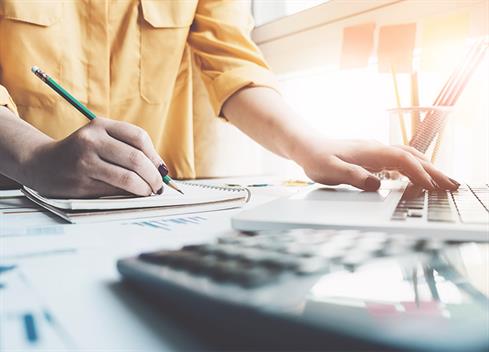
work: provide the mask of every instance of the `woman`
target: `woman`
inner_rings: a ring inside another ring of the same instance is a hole
[[[140,196],[162,191],[161,175],[169,171],[176,178],[196,178],[194,147],[193,111],[196,97],[204,95],[212,106],[215,115],[226,119],[268,149],[299,164],[311,179],[324,184],[346,183],[365,190],[377,190],[381,182],[370,172],[385,169],[399,170],[414,182],[428,189],[456,189],[459,185],[437,170],[413,148],[385,146],[375,142],[328,140],[309,127],[290,109],[276,90],[276,81],[250,37],[251,23],[246,1],[206,0],[174,0],[30,1],[1,0],[0,8],[0,174],[47,195],[61,197],[89,197],[129,192]],[[87,123],[81,115],[30,73],[31,65],[39,65],[99,116],[111,116]]]

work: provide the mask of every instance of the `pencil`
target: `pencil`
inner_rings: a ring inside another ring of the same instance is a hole
[[[167,185],[172,188],[178,192],[182,194],[184,194],[184,192],[180,189],[178,187],[174,181],[169,177],[171,176],[165,175],[163,178],[163,182]]]
[[[61,96],[69,103],[73,106],[85,116],[90,120],[96,119],[96,115],[92,112],[85,106],[75,98],[67,91],[62,87],[53,79],[50,77],[39,68],[36,66],[32,66],[31,70],[34,74],[44,82]]]
[[[419,97],[418,76],[416,71],[411,74],[411,106],[414,107],[418,107],[419,105]],[[411,139],[414,134],[420,122],[420,115],[419,111],[415,110],[413,110],[411,116]]]
[[[63,98],[80,112],[91,121],[95,119],[96,115],[91,111],[83,104],[67,91],[52,78],[49,76],[38,67],[34,66],[30,69],[34,74],[60,95]],[[166,175],[162,179],[165,184],[182,194],[183,193],[177,186],[170,176]]]
[[[439,150],[443,141],[444,129],[445,126],[443,126],[440,130],[437,136],[436,142],[434,147],[433,150],[431,158],[431,163],[435,163],[437,159],[437,156],[439,152]]]
[[[401,108],[401,104],[399,91],[397,82],[396,73],[394,67],[394,65],[391,65],[391,71],[394,87],[394,91],[396,100],[397,108],[399,109]],[[406,129],[404,121],[403,114],[400,110],[399,112],[399,120],[402,137],[403,145],[407,145],[408,142]]]

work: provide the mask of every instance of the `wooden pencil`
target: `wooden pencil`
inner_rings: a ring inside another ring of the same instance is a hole
[[[393,82],[397,108],[400,109],[401,107],[400,95],[399,92],[397,80],[395,69],[393,64],[391,64],[391,71]],[[403,114],[400,110],[399,113],[399,121],[402,138],[402,143],[407,146],[408,141],[405,123],[404,122]]]

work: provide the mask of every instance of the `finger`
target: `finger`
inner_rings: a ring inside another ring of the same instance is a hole
[[[324,184],[334,185],[342,183],[349,184],[365,191],[375,191],[379,189],[380,185],[380,180],[376,177],[360,166],[348,163],[336,157],[331,166],[332,170],[319,178],[317,181]]]
[[[151,195],[152,191],[151,187],[136,173],[132,171],[111,163],[101,160],[93,174],[92,178],[103,182],[112,186],[136,195],[143,196],[147,196]]]
[[[82,192],[76,198],[95,198],[109,196],[123,195],[127,195],[131,194],[126,191],[108,184],[104,182],[94,179],[92,179],[89,186],[84,188]]]
[[[450,178],[444,174],[434,166],[431,162],[425,161],[421,161],[421,163],[424,168],[430,175],[435,181],[438,185],[440,189],[453,191],[458,189],[460,183]]]
[[[410,153],[414,156],[420,159],[425,161],[429,161],[429,160],[426,155],[419,151],[415,148],[410,146],[400,145],[394,146]]]
[[[82,184],[78,185],[69,184],[68,187],[60,187],[60,185],[51,191],[43,192],[44,195],[55,198],[60,198],[64,199],[73,198],[77,199],[90,198],[96,198],[105,196],[109,196],[127,194],[127,192],[125,191],[107,184],[101,181],[89,178]]]
[[[385,165],[385,168],[397,170],[405,175],[415,184],[420,185],[426,189],[431,190],[438,188],[427,171],[423,167],[420,160],[410,153],[395,147],[387,147],[382,149],[379,156]]]
[[[168,170],[165,164],[155,149],[149,136],[145,130],[137,126],[124,122],[116,121],[112,121],[106,125],[106,130],[109,135],[142,151],[151,161],[160,172],[167,174]]]
[[[118,165],[124,168],[135,172],[149,185],[154,193],[159,193],[163,186],[162,177],[151,161],[142,151],[109,136],[106,142],[104,140],[103,147],[99,149],[98,154],[101,159],[109,163]]]
[[[397,146],[410,153],[419,159],[424,169],[429,173],[431,177],[441,189],[448,190],[456,190],[461,184],[445,175],[434,166],[425,155],[414,148],[409,146]]]

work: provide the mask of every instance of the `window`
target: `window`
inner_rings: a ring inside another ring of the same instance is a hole
[[[364,69],[340,70],[340,55],[342,43],[343,27],[372,22],[376,24],[376,46],[378,38],[378,27],[385,25],[417,22],[417,37],[423,27],[423,19],[460,12],[467,13],[470,20],[467,33],[466,48],[476,38],[489,37],[489,0],[470,0],[463,2],[428,0],[422,2],[414,0],[332,1],[317,3],[299,13],[288,15],[285,0],[270,1],[254,0],[253,7],[257,23],[264,23],[256,27],[253,36],[281,83],[284,96],[288,103],[305,118],[310,125],[332,138],[350,138],[375,139],[389,144],[389,118],[386,110],[396,107],[392,77],[387,73],[378,73],[375,49],[367,65]],[[489,74],[489,54],[482,63],[457,103],[446,130],[444,147],[436,166],[457,178],[484,182],[489,176],[489,103],[485,97],[489,95],[489,83],[486,78]],[[434,71],[419,71],[420,105],[430,105],[457,62],[450,63]],[[268,172],[287,171],[298,175],[298,168],[265,154],[264,169]],[[401,93],[402,106],[410,106],[410,74],[397,74],[398,83]],[[422,53],[417,45],[413,57],[415,68],[422,69],[419,62]],[[267,17],[265,9],[273,3],[276,11]],[[464,47],[450,57],[445,56],[447,62],[463,53]],[[268,23],[273,16],[277,19]]]

